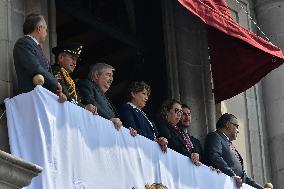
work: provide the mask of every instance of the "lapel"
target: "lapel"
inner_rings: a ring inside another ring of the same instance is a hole
[[[230,142],[226,136],[221,132],[217,130],[216,132],[229,146]]]
[[[224,134],[219,131],[216,131],[216,133],[218,133],[221,138],[226,142],[227,146],[227,147],[230,151],[231,149],[230,145],[232,145],[230,141],[228,140]],[[235,150],[237,153],[241,162],[240,162],[242,165],[243,167],[243,159],[241,155],[235,147]]]
[[[134,112],[135,116],[139,117],[139,119],[143,119],[144,121],[148,122],[148,121],[145,116],[147,115],[143,115],[143,112],[137,108],[133,107],[132,105],[127,103],[127,104],[133,112]]]
[[[94,81],[88,80],[92,83],[93,83],[94,90],[97,91],[100,96],[103,100],[103,102],[105,102],[107,106],[114,114],[116,117],[117,113],[116,110],[111,102],[105,94]]]
[[[168,123],[168,127],[169,129],[171,134],[175,135],[174,138],[178,139],[181,144],[182,142],[183,146],[186,146],[185,141],[184,141],[182,136],[180,135],[182,134],[177,133],[175,129],[169,124]]]
[[[34,47],[33,49],[35,54],[39,59],[40,64],[44,67],[51,73],[52,73],[52,71],[50,65],[46,63],[46,59],[47,59],[43,53],[42,51],[37,44],[32,38],[28,36],[24,36],[24,37],[28,42],[29,43]]]
[[[24,36],[27,41],[34,46],[34,48],[37,52],[37,53],[41,54],[40,49],[36,43],[32,38],[28,36]]]

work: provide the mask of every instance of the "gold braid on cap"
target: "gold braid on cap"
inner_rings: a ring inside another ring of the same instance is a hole
[[[76,99],[74,100],[78,101],[78,98],[76,90],[76,86],[73,80],[70,76],[68,72],[62,67],[60,68],[62,69],[60,69],[62,73],[64,78],[69,86],[68,91],[69,92],[70,90],[70,95],[71,95]]]

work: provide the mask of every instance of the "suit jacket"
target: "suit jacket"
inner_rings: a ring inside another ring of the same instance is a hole
[[[247,176],[244,170],[243,165],[243,160],[240,154],[231,147],[231,144],[224,134],[218,131],[214,131],[216,132],[209,133],[207,136],[205,144],[205,152],[207,160],[207,163],[215,168],[217,168],[221,170],[221,171],[229,176],[238,176],[242,177],[243,181],[244,182],[256,188],[262,189],[263,188],[250,178]],[[236,154],[238,154],[239,158],[237,158]]]
[[[193,150],[194,151],[190,152],[186,149],[186,145],[181,135],[175,131],[175,130],[169,123],[164,120],[162,121],[160,121],[157,127],[159,135],[159,137],[163,137],[167,138],[168,142],[168,147],[177,152],[186,156],[191,157],[191,153],[195,152],[193,147],[192,151]]]
[[[51,71],[50,67],[46,62],[46,60],[41,50],[32,38],[28,36],[24,36],[18,40],[15,44],[13,52],[14,62],[16,72],[18,81],[18,85],[19,93],[29,92],[34,89],[34,85],[32,80],[34,75],[39,74],[43,75],[45,82],[42,86],[53,92],[56,90],[58,81],[53,75]]]
[[[146,118],[146,115],[142,113],[142,111],[137,108],[132,107],[130,104],[125,104],[120,107],[119,112],[120,118],[124,126],[128,128],[130,127],[136,130],[138,133],[139,134],[148,138],[151,140],[154,140],[155,136],[157,137],[158,135],[157,130],[154,124],[151,125],[149,120],[150,119]]]
[[[107,119],[113,118],[118,116],[114,107],[105,94],[99,87],[96,83],[88,79],[82,79],[77,82],[77,86],[80,98],[81,98],[81,103],[85,105],[90,104],[92,104],[97,107],[97,111],[99,115]]]

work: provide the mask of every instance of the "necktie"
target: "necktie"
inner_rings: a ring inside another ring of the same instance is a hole
[[[188,134],[182,131],[175,125],[171,126],[174,128],[176,132],[182,136],[183,140],[185,143],[185,144],[187,151],[191,153],[193,148],[194,148],[193,143],[192,143]]]
[[[39,47],[44,58],[46,63],[48,66],[49,68],[49,62],[47,58],[44,53],[43,48],[41,44],[38,44],[38,48]]]
[[[242,163],[240,157],[240,156],[237,150],[231,142],[230,143],[230,147],[236,157],[239,161],[241,163]]]

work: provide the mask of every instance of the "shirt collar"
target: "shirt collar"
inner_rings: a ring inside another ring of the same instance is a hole
[[[31,38],[38,46],[39,44],[39,43],[36,38],[31,35],[25,35]]]
[[[226,138],[229,142],[230,141],[229,138],[225,133],[221,132]]]
[[[140,109],[131,102],[127,102],[127,104],[128,104],[134,108],[135,109],[137,109],[142,110]]]

